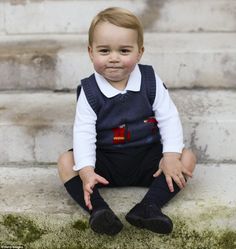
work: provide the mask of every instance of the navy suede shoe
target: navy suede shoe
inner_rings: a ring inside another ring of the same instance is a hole
[[[125,218],[130,224],[140,228],[144,228],[156,233],[165,234],[170,234],[173,229],[173,224],[170,218],[162,213],[160,208],[155,204],[141,203],[139,203],[133,207],[128,213]]]
[[[89,221],[90,226],[93,231],[100,234],[115,235],[119,233],[122,230],[123,226],[123,225],[119,219],[113,212],[111,209],[107,208],[103,209],[102,209],[94,211],[91,215]]]

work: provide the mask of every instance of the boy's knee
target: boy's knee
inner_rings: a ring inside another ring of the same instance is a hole
[[[196,165],[197,159],[195,155],[192,151],[193,150],[187,149],[183,149],[182,157],[182,161],[185,166],[186,166],[192,173]]]
[[[63,171],[67,169],[69,167],[71,167],[72,168],[74,164],[73,160],[73,156],[72,152],[66,152],[61,155],[60,156],[58,159],[58,169],[59,171]]]
[[[58,172],[61,179],[63,183],[67,182],[69,180],[73,177],[78,175],[78,173],[74,171],[73,170],[74,161],[73,154],[72,152],[65,152],[59,157],[58,162]]]
[[[197,161],[196,155],[191,151],[193,150],[188,150],[189,156],[191,160],[195,165]]]

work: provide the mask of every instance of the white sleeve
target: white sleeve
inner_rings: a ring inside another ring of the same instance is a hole
[[[155,74],[156,80],[156,96],[153,105],[153,110],[155,114],[155,118],[157,119],[163,146],[163,152],[174,152],[181,153],[184,146],[183,141],[183,133],[182,126],[177,109],[170,96],[168,91],[164,85],[162,81],[157,74]]]
[[[75,119],[73,129],[73,151],[75,164],[72,169],[76,171],[81,169],[86,166],[91,166],[95,167],[96,157],[96,122],[97,118],[96,114],[91,107],[88,102],[84,92],[82,87],[77,103]]]

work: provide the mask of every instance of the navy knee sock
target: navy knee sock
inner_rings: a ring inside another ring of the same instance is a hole
[[[66,182],[64,185],[67,191],[74,200],[86,211],[90,213],[92,212],[86,207],[84,199],[83,185],[80,176],[75,176]],[[92,193],[90,197],[91,199],[91,203],[93,207],[93,210],[91,211],[94,211],[98,209],[109,208],[108,204],[104,201],[99,192],[96,186],[93,189],[93,195]]]
[[[162,173],[161,175],[154,179],[148,191],[141,202],[144,203],[154,203],[161,208],[162,207],[177,194],[180,190],[180,189],[174,181],[173,180],[174,192],[170,192],[166,180],[165,175]]]

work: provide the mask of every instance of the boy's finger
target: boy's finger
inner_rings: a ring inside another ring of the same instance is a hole
[[[86,186],[85,184],[84,190],[90,194],[94,193],[93,192],[93,191],[90,185],[88,183]]]
[[[158,169],[153,175],[154,177],[158,177],[162,172],[162,169]]]
[[[174,192],[174,189],[172,179],[171,177],[167,175],[166,177],[166,181],[169,188],[170,192]]]
[[[193,176],[191,172],[186,169],[183,169],[183,173],[188,176],[192,178],[192,176]]]
[[[109,183],[105,178],[98,175],[97,175],[96,179],[98,183],[105,184],[109,184]]]
[[[90,201],[89,204],[87,206],[89,210],[92,210],[92,206]]]
[[[186,181],[184,176],[183,175],[182,173],[180,176],[179,174],[179,178],[184,188],[186,185]]]
[[[179,188],[182,189],[184,188],[184,186],[179,176],[174,176],[173,179]]]
[[[84,194],[85,205],[89,208],[90,211],[92,208],[91,202],[90,199],[90,194],[89,193],[85,191]]]

